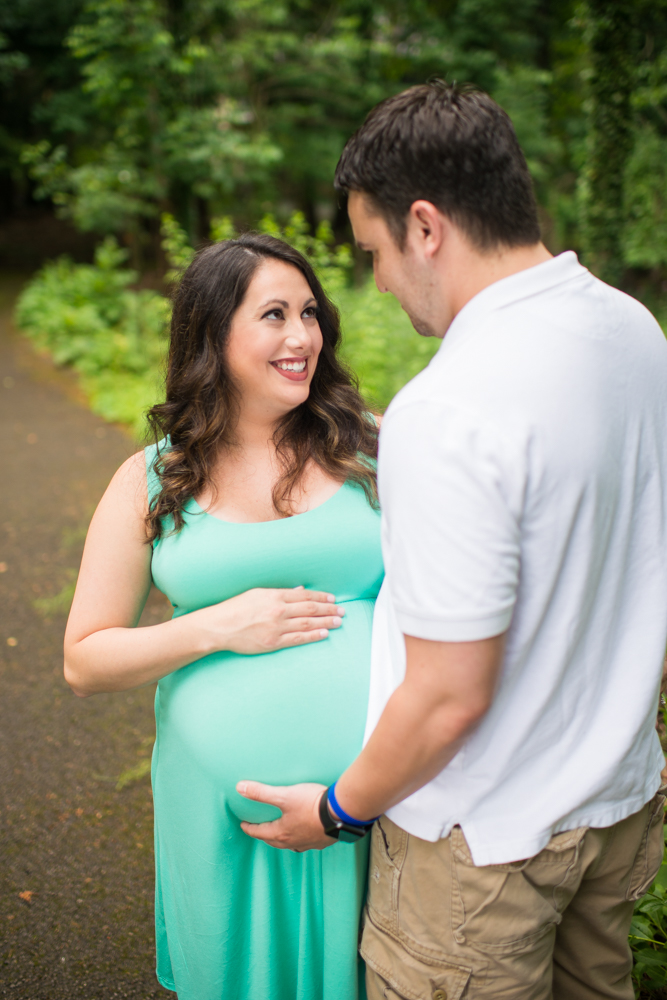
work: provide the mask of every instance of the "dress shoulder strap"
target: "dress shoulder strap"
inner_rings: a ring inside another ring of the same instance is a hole
[[[144,450],[146,464],[147,484],[148,500],[150,504],[153,499],[159,492],[161,488],[160,480],[157,472],[156,465],[162,452],[169,447],[169,442],[166,437],[156,444],[149,445]]]

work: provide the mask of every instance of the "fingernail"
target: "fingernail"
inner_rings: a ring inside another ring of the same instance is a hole
[[[337,607],[336,612],[339,616],[343,617],[345,613],[345,609],[341,607]]]
[[[328,630],[324,629],[320,629],[319,632],[321,638],[326,638],[328,635]]]
[[[304,589],[304,587],[303,585],[299,585],[293,588],[293,589],[297,590],[300,589]]]
[[[336,601],[335,595],[331,594],[327,594],[327,599],[329,603],[335,603]]]
[[[332,619],[334,627],[339,627],[342,623],[342,619],[336,616]]]
[[[236,790],[240,795],[245,796],[246,791],[247,787],[247,783],[244,781],[237,783]]]

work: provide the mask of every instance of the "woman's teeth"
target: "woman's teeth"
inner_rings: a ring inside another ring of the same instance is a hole
[[[305,369],[306,365],[306,361],[290,363],[292,362],[277,362],[275,366],[285,371],[290,371],[301,372]]]

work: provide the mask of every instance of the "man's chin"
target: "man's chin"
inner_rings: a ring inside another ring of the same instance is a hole
[[[426,322],[415,317],[408,313],[407,314],[413,327],[418,334],[423,337],[441,337],[442,335],[437,332]]]

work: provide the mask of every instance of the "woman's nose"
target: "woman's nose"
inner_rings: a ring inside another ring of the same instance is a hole
[[[287,346],[291,346],[297,348],[302,348],[309,345],[311,338],[310,333],[301,319],[291,324],[286,332],[285,342]]]

